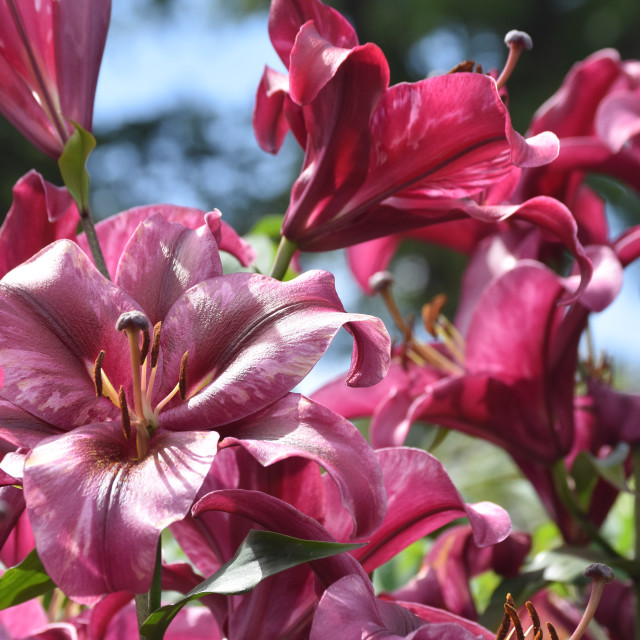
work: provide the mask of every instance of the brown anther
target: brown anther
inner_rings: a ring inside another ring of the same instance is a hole
[[[186,396],[187,386],[187,374],[188,354],[187,350],[182,357],[180,367],[179,378],[178,382],[179,386],[179,393],[181,400],[185,400]]]
[[[131,427],[125,393],[123,388],[124,387],[120,386],[119,395],[119,402],[121,411],[122,425],[123,433],[126,440],[129,440],[131,437]]]
[[[540,620],[536,610],[533,604],[529,600],[525,604],[533,625],[534,637],[541,628]]]
[[[459,63],[455,66],[449,71],[446,73],[450,74],[462,72],[472,72],[475,65],[475,61],[471,60],[466,60]]]
[[[559,640],[559,637],[553,625],[549,622],[546,623],[546,624],[548,632],[549,632],[550,640]]]
[[[477,64],[475,68],[475,73],[481,74],[483,73],[483,69],[481,64]]]
[[[506,603],[504,606],[506,612],[509,616],[514,626],[515,631],[517,640],[525,640],[525,637],[522,625],[517,613],[515,607],[510,604]]]
[[[135,310],[123,313],[120,315],[116,323],[115,328],[118,331],[123,331],[133,329],[144,331],[148,330],[149,326],[149,322],[145,315],[139,311]]]
[[[428,303],[422,306],[422,316],[424,327],[433,337],[437,337],[436,326],[438,319],[443,308],[447,300],[446,294],[438,294]]]
[[[105,356],[105,351],[101,350],[96,359],[93,369],[93,380],[97,397],[100,397],[102,394],[102,363]]]
[[[534,636],[533,640],[543,640],[542,630],[540,629],[538,629],[538,630],[534,632]]]
[[[142,344],[140,350],[140,361],[143,365],[148,354],[150,346],[150,339],[148,330],[142,331]]]
[[[152,341],[150,359],[151,363],[151,367],[154,368],[157,366],[159,354],[160,346],[160,342],[161,322],[159,322],[154,326],[153,333],[153,337]]]
[[[515,609],[515,602],[511,594],[512,593],[508,593],[506,599],[506,603],[508,604]]]
[[[511,620],[509,616],[505,611],[501,624],[497,632],[495,640],[505,640],[510,627]]]

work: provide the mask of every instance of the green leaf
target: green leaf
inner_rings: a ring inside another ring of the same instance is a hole
[[[65,185],[74,199],[81,213],[89,210],[89,201],[90,179],[86,167],[87,158],[96,145],[96,141],[92,134],[73,122],[75,130],[68,140],[58,161],[60,172]]]
[[[263,217],[256,223],[250,231],[250,234],[255,235],[265,235],[276,241],[279,241],[281,228],[284,217],[284,215],[272,214]]]
[[[324,558],[360,547],[362,544],[344,544],[333,542],[305,540],[267,531],[251,530],[232,559],[213,575],[205,580],[185,596],[173,604],[162,607],[151,614],[140,629],[141,636],[149,640],[160,640],[171,622],[181,609],[189,602],[211,594],[219,594],[228,595],[245,593],[256,587],[263,579],[304,563]]]
[[[21,603],[49,592],[55,588],[54,582],[50,579],[34,549],[20,564],[7,570],[0,579],[0,609],[4,609]]]
[[[602,478],[619,490],[625,492],[630,492],[625,473],[624,464],[629,454],[630,448],[626,442],[620,442],[605,458],[598,458],[586,451],[580,452],[574,462],[571,473],[578,487],[594,484],[598,476]]]

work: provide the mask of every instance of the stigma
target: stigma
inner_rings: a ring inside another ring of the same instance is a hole
[[[102,367],[106,352],[101,350],[95,361],[93,369],[93,380],[97,397],[105,396],[120,409],[124,440],[132,443],[132,456],[137,459],[142,459],[147,452],[149,440],[159,425],[159,412],[177,395],[185,401],[187,389],[188,350],[182,357],[177,384],[153,409],[152,398],[160,351],[161,321],[155,325],[150,337],[150,324],[146,316],[140,311],[130,311],[121,314],[115,325],[115,330],[124,333],[128,342],[132,375],[133,405],[128,401],[122,385],[117,392]]]

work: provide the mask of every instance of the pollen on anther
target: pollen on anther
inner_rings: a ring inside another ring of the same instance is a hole
[[[124,390],[122,386],[120,386],[119,395],[119,402],[121,411],[122,425],[123,433],[126,440],[129,440],[131,436],[131,428],[129,415],[128,408],[125,395]]]
[[[102,363],[105,356],[105,351],[101,350],[94,364],[93,371],[93,380],[97,397],[100,397],[102,394]]]
[[[187,350],[182,357],[180,367],[179,378],[178,382],[179,386],[179,393],[181,400],[185,400],[186,396],[187,384],[187,374],[188,354]]]
[[[142,333],[142,344],[140,350],[140,363],[143,365],[148,354],[150,346],[150,339],[148,330],[144,330]]]
[[[157,365],[159,354],[160,346],[160,342],[161,322],[159,322],[154,326],[153,333],[153,337],[151,347],[150,359],[152,368],[155,368]]]

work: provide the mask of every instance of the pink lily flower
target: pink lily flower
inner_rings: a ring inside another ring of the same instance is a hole
[[[57,239],[75,239],[92,260],[84,233],[76,237],[76,231],[80,219],[76,205],[66,188],[55,187],[35,171],[30,171],[13,186],[13,200],[12,205],[0,229],[0,277],[34,255],[41,249]],[[221,213],[216,209],[207,213],[198,209],[164,204],[137,206],[97,223],[96,230],[110,276],[115,277],[119,260],[126,245],[139,224],[155,213],[159,213],[170,222],[177,222],[190,229],[197,229],[206,222],[214,236],[220,250],[230,253],[245,267],[255,261],[255,250],[235,232],[231,226],[221,219]],[[29,228],[29,233],[24,233],[25,226]]]
[[[546,164],[557,156],[557,138],[547,132],[526,140],[514,131],[494,79],[474,73],[457,73],[389,87],[389,68],[382,52],[373,44],[359,45],[354,30],[344,18],[317,0],[272,0],[269,28],[272,42],[289,71],[289,81],[267,69],[257,95],[254,126],[258,140],[267,151],[278,151],[287,124],[306,151],[302,169],[293,187],[281,233],[302,250],[315,251],[335,249],[398,232],[468,216],[487,219],[482,210],[466,200],[508,177],[516,166],[531,167]]]
[[[504,539],[510,531],[509,519],[505,511],[491,503],[465,504],[440,463],[431,455],[421,450],[405,448],[392,448],[376,452],[382,470],[387,499],[387,510],[383,521],[374,532],[366,536],[367,545],[351,552],[316,562],[270,578],[250,593],[230,601],[218,596],[210,605],[220,624],[229,630],[230,636],[252,637],[259,631],[266,637],[306,638],[318,599],[318,588],[326,589],[345,576],[354,576],[370,584],[366,574],[374,570],[414,541],[459,517],[468,517],[475,542],[484,547]],[[264,470],[242,450],[221,450],[200,490],[191,516],[174,524],[171,529],[184,551],[200,571],[207,575],[218,569],[232,554],[249,529],[259,527],[306,539],[347,541],[363,538],[354,533],[352,521],[342,505],[334,484],[321,474],[316,464],[299,460],[285,460]]]
[[[74,130],[72,121],[87,130],[91,131],[96,85],[110,18],[111,0],[28,0],[24,1],[2,0],[0,7],[0,112],[31,142],[45,153],[55,158],[59,157],[67,140]]]
[[[254,274],[240,273],[223,276],[216,241],[207,224],[194,231],[155,216],[141,224],[122,253],[114,284],[102,277],[79,247],[68,240],[57,241],[0,280],[0,352],[5,378],[0,397],[0,436],[8,445],[30,449],[24,463],[24,495],[39,554],[50,576],[71,597],[87,600],[112,591],[146,592],[150,584],[158,536],[162,530],[186,514],[216,454],[219,440],[247,447],[263,464],[292,455],[318,460],[335,481],[361,535],[376,524],[373,518],[363,525],[357,517],[379,493],[379,470],[376,460],[354,427],[327,409],[289,391],[309,372],[342,325],[355,337],[351,385],[373,384],[385,374],[389,359],[389,337],[378,318],[344,312],[328,273],[313,271],[287,284]],[[355,446],[360,463],[355,469],[345,461],[354,455]]]

